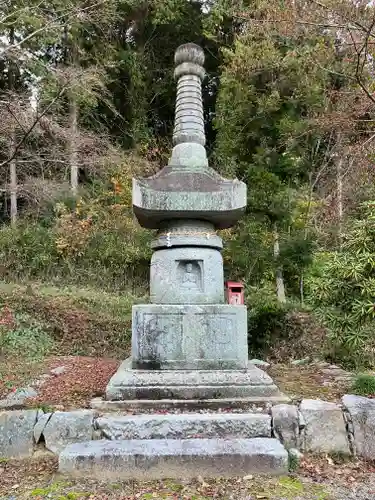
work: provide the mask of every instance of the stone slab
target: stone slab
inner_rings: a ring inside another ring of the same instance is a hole
[[[26,388],[21,388],[9,394],[3,399],[0,400],[0,409],[14,409],[14,410],[23,408],[27,399],[33,398],[37,397],[37,391],[32,387],[24,387]]]
[[[175,168],[175,166],[168,166],[164,168],[154,176],[146,179],[133,179],[132,194],[133,210],[140,224],[145,228],[156,229],[166,220],[181,219],[196,219],[210,222],[220,229],[228,228],[235,224],[244,212],[247,202],[247,188],[245,184],[237,179],[231,180],[223,178],[211,168],[202,165],[194,164],[193,168]],[[194,162],[194,157],[189,160]]]
[[[34,426],[37,420],[38,410],[16,410],[12,411],[6,411],[0,412],[0,458],[14,458],[18,459],[25,458],[32,456],[34,447],[34,436],[33,432]]]
[[[375,460],[375,400],[360,396],[350,395],[345,395],[342,399],[342,403],[348,412],[353,425],[355,449],[357,455],[366,459]]]
[[[178,439],[203,438],[240,438],[271,437],[271,416],[264,414],[244,413],[238,414],[222,413],[213,414],[189,413],[187,414],[152,415],[121,416],[105,415],[98,418],[95,423],[96,427],[102,431],[104,437],[111,440],[154,439]]]
[[[220,399],[254,397],[267,398],[280,396],[280,392],[270,376],[258,368],[252,366],[244,370],[137,370],[131,369],[132,361],[128,359],[120,365],[119,369],[111,379],[106,389],[106,399],[114,401],[132,399],[151,399],[155,400],[164,399]]]
[[[44,413],[40,415],[38,415],[37,423],[35,424],[33,432],[34,436],[34,440],[36,444],[40,441],[44,430],[46,426],[52,415],[52,413]]]
[[[83,442],[92,439],[93,433],[93,420],[97,413],[93,410],[75,410],[77,411],[65,412],[58,411],[52,414],[42,431],[46,448],[56,454],[57,454],[69,444],[77,442]]]
[[[280,392],[278,396],[266,397],[229,398],[225,399],[194,399],[188,400],[164,399],[156,400],[142,399],[126,400],[108,401],[101,398],[95,398],[91,401],[90,405],[93,409],[106,412],[128,410],[138,411],[149,410],[185,410],[189,411],[200,410],[219,410],[225,408],[255,410],[259,408],[272,406],[281,403],[289,403],[291,399]]]
[[[234,370],[246,368],[248,363],[247,322],[247,311],[245,306],[241,305],[215,304],[207,305],[146,304],[132,306],[132,348],[133,368],[160,370]]]
[[[173,478],[184,479],[200,476],[207,477],[225,477],[242,476],[250,474],[263,474],[282,475],[288,472],[288,454],[284,448],[278,440],[269,438],[255,438],[251,439],[199,439],[177,440],[129,440],[113,441],[105,440],[74,444],[69,446],[62,451],[59,457],[59,473],[88,478],[99,478],[106,480],[147,479],[147,480]]]
[[[298,408],[294,405],[282,404],[272,406],[271,411],[274,435],[282,442],[287,449],[300,449],[300,432]]]
[[[309,452],[318,453],[338,453],[350,455],[350,448],[342,409],[337,404],[320,400],[306,400],[301,401],[300,410],[305,422],[304,439],[304,450]]]

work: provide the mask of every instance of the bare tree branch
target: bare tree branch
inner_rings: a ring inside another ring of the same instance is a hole
[[[349,33],[352,39],[353,43],[356,53],[357,57],[355,73],[355,77],[358,84],[365,93],[370,100],[375,104],[375,99],[366,86],[363,81],[362,77],[365,65],[367,60],[368,50],[368,44],[370,35],[375,25],[375,15],[373,20],[366,34],[362,47],[358,50],[356,42],[351,31],[349,29]]]
[[[30,8],[29,6],[25,7],[15,11],[13,11],[9,14],[5,15],[4,17],[0,18],[0,25],[8,22],[8,20],[13,18],[24,12],[37,9],[38,7],[42,5],[43,1],[42,0],[39,4]]]
[[[72,9],[57,17],[48,23],[34,31],[25,37],[17,43],[10,45],[6,46],[0,54],[0,56],[4,56],[8,52],[12,51],[18,48],[22,45],[27,41],[34,37],[41,32],[45,31],[46,29],[54,27],[58,27],[60,21],[75,17],[78,13],[86,12],[92,10],[101,5],[107,3],[108,0],[99,0],[99,1],[89,6],[77,9]]]
[[[5,166],[9,164],[17,155],[20,149],[25,142],[28,137],[33,131],[38,124],[40,120],[52,107],[57,101],[64,93],[68,87],[63,87],[49,104],[45,108],[41,113],[37,115],[33,123],[29,128],[24,134],[22,138],[15,147],[10,157],[0,164],[0,168]]]

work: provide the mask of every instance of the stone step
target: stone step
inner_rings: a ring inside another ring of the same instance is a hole
[[[129,358],[123,362],[110,380],[106,388],[106,399],[111,401],[142,399],[154,400],[159,399],[179,399],[183,400],[200,399],[263,398],[266,402],[267,398],[283,397],[270,376],[255,366],[249,365],[247,369],[239,370],[141,370],[132,368],[132,360]]]
[[[116,441],[104,440],[73,444],[66,447],[59,456],[59,472],[63,474],[87,478],[101,478],[102,480],[153,479],[169,479],[193,478],[198,476],[207,477],[232,477],[253,474],[262,474],[283,475],[288,472],[288,453],[278,440],[270,438],[253,438],[251,439],[192,439],[176,440],[170,439],[160,440],[156,439],[146,440],[120,440]]]
[[[281,393],[278,396],[233,398],[205,399],[139,399],[110,401],[100,398],[94,398],[91,402],[90,407],[96,410],[101,411],[141,410],[177,410],[196,411],[201,409],[216,410],[225,408],[238,409],[245,409],[249,411],[255,411],[259,408],[272,406],[277,404],[286,403],[290,403],[290,398]]]
[[[158,439],[223,438],[242,438],[271,437],[271,418],[268,414],[242,413],[181,413],[183,414],[118,416],[111,414],[104,415],[96,419],[95,425],[105,438],[113,440]]]

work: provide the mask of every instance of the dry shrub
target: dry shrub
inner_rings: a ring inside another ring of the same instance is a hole
[[[270,348],[269,354],[270,358],[278,362],[285,362],[291,359],[302,359],[306,357],[315,358],[322,358],[326,349],[326,343],[327,331],[319,325],[313,315],[306,312],[292,311],[286,315],[286,320],[288,327],[288,338],[276,339],[274,344]]]

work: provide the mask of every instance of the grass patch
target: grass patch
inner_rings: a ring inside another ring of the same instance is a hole
[[[360,374],[354,380],[351,388],[351,392],[357,395],[364,396],[375,396],[375,376],[367,374]]]
[[[28,360],[21,357],[21,354],[14,357],[7,357],[7,359],[0,357],[0,398],[5,396],[10,392],[22,387],[26,387],[33,380],[43,372],[42,368],[43,362],[42,360],[37,361],[33,360]]]
[[[66,482],[56,481],[45,487],[38,487],[34,489],[29,493],[32,498],[39,498],[44,497],[61,500],[76,500],[85,498],[91,496],[91,493],[82,491],[78,492],[74,491],[66,491],[66,489],[70,487],[70,483]]]
[[[134,303],[146,301],[146,297],[136,297],[130,294],[122,293],[112,293],[93,288],[81,288],[70,286],[57,287],[39,283],[33,283],[22,285],[0,282],[0,308],[8,307],[17,314],[27,315],[29,324],[39,324],[55,343],[55,353],[62,355],[78,355],[115,357],[122,359],[128,354],[130,346],[131,328],[131,308]],[[47,347],[47,337],[44,341]],[[22,341],[18,338],[15,342]]]
[[[30,315],[22,313],[13,314],[8,307],[5,312],[3,310],[0,315],[1,324],[0,327],[0,397],[2,397],[18,388],[29,384],[40,371],[42,363],[46,356],[50,354],[55,347],[55,341],[44,325],[36,320]]]
[[[27,314],[14,314],[11,325],[1,326],[0,331],[0,354],[5,357],[21,355],[26,359],[38,361],[42,359],[51,352],[54,346],[54,341],[46,330],[43,325]]]
[[[279,478],[269,478],[263,481],[261,477],[256,477],[249,485],[247,491],[250,495],[254,495],[254,498],[269,500],[279,499],[288,500],[293,500],[299,498],[307,498],[317,500],[331,500],[332,498],[323,485],[303,481],[297,477],[284,476]]]

